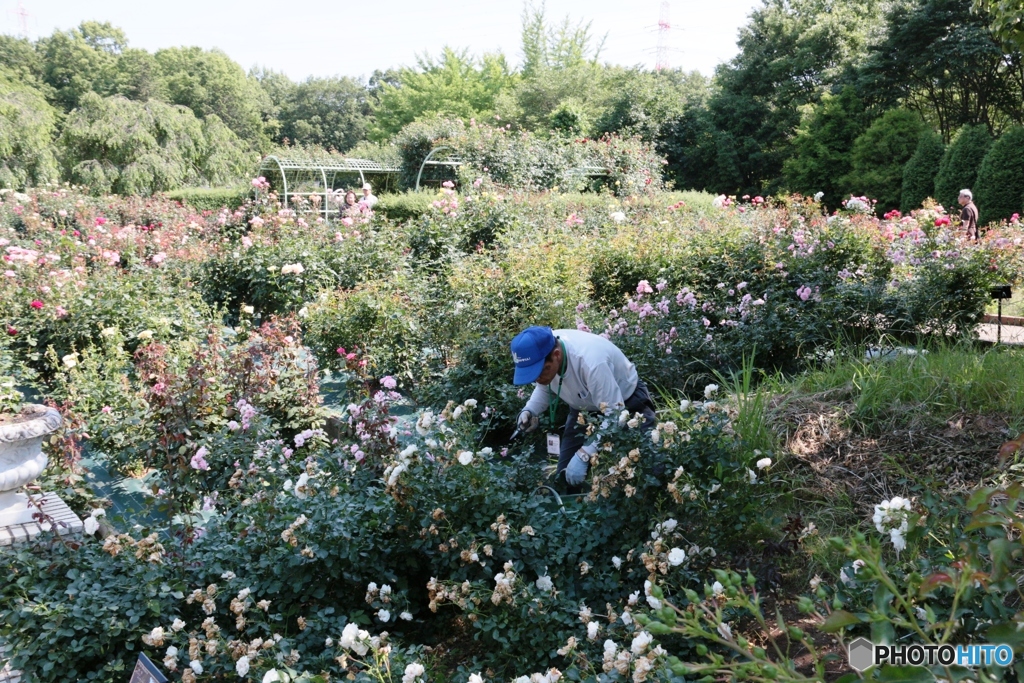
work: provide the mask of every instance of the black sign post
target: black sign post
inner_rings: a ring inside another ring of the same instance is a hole
[[[1001,342],[1001,328],[1002,318],[1001,314],[1002,300],[1012,298],[1012,293],[1011,286],[1006,284],[1000,284],[990,288],[990,297],[997,300],[997,344]]]
[[[167,683],[168,680],[145,654],[140,653],[129,683]]]

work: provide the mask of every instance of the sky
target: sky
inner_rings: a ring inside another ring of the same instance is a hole
[[[319,2],[188,0],[149,2],[142,0],[0,0],[0,32],[36,38],[75,27],[83,20],[108,21],[126,31],[130,46],[150,50],[185,45],[221,49],[246,69],[260,65],[286,74],[295,81],[336,75],[368,78],[375,69],[415,65],[417,55],[438,55],[443,47],[466,48],[474,55],[502,50],[513,65],[521,64],[520,35],[522,1],[451,0],[441,3],[407,0],[379,0]],[[717,65],[735,56],[737,31],[761,0],[669,1],[669,29],[665,36],[669,66],[711,75]],[[601,60],[617,65],[655,67],[661,0],[546,0],[546,15],[552,20],[590,21],[593,34],[607,37]],[[27,14],[23,21],[19,7]]]

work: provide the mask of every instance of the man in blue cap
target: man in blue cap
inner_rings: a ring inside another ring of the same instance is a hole
[[[540,414],[547,408],[552,429],[557,406],[563,400],[570,409],[564,431],[558,442],[559,459],[556,477],[564,471],[571,492],[578,492],[587,472],[591,458],[597,451],[599,435],[586,444],[586,434],[577,419],[580,411],[600,413],[607,417],[617,417],[623,409],[644,415],[643,430],[648,431],[655,427],[656,415],[646,385],[639,378],[636,368],[612,342],[599,335],[572,329],[553,330],[549,327],[533,326],[524,330],[511,341],[511,350],[515,366],[514,385],[535,383],[533,393],[518,418],[517,425],[522,432],[530,432],[537,428]]]

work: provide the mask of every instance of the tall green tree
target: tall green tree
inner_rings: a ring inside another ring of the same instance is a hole
[[[696,105],[687,109],[683,114],[668,121],[665,125],[657,145],[657,151],[666,157],[665,175],[677,189],[691,189],[722,193],[731,193],[743,183],[736,146],[730,135],[717,128],[707,108]]]
[[[44,82],[53,89],[53,103],[66,111],[76,108],[85,94],[92,92],[102,95],[111,94],[115,89],[114,82],[118,57],[127,45],[127,40],[123,32],[108,23],[83,22],[79,27],[66,32],[58,31],[38,41],[36,46],[42,57]]]
[[[366,137],[371,112],[366,88],[353,78],[340,78],[311,78],[294,86],[279,105],[280,137],[302,144],[310,144],[345,152]]]
[[[666,70],[653,72],[635,69],[608,69],[607,82],[610,96],[607,107],[597,124],[597,133],[617,133],[624,136],[637,136],[646,141],[653,142],[660,138],[663,127],[667,122],[680,116],[690,107],[704,105],[710,93],[710,79],[696,71]]]
[[[992,145],[981,164],[974,190],[981,221],[986,223],[1010,218],[1014,213],[1024,213],[1024,127],[1014,127],[998,138]]]
[[[921,207],[925,199],[934,196],[935,181],[941,160],[945,151],[945,147],[940,136],[929,127],[920,137],[917,148],[904,168],[900,210],[905,213]]]
[[[837,95],[824,94],[818,105],[806,105],[807,113],[793,140],[791,156],[785,161],[783,168],[783,182],[786,189],[812,195],[818,192],[824,192],[823,201],[827,207],[837,207],[844,198],[844,189],[839,180],[851,171],[854,143],[866,128],[864,106],[852,86],[847,86]]]
[[[57,119],[57,112],[47,101],[39,90],[24,82],[20,75],[0,67],[0,187],[21,189],[27,186],[36,186],[59,178],[53,141]]]
[[[0,66],[23,83],[39,88],[43,83],[43,61],[40,54],[29,40],[8,35],[0,34]]]
[[[984,124],[965,126],[959,130],[943,155],[935,181],[935,199],[945,207],[955,207],[961,189],[971,189],[977,177],[978,170],[992,143],[992,138]]]
[[[408,124],[421,118],[446,117],[468,120],[474,117],[488,117],[493,114],[496,96],[516,80],[502,54],[488,54],[479,60],[471,58],[465,50],[460,51],[445,47],[439,60],[435,61],[428,56],[421,57],[416,68],[402,68],[398,74],[398,84],[384,83],[378,91],[373,109],[374,119],[370,129],[373,139],[383,140],[397,133]]]
[[[937,127],[946,141],[961,125],[986,124],[990,129],[998,129],[1009,123],[1021,123],[1024,116],[1024,83],[1020,70],[1020,54],[1006,51],[989,31],[987,17],[971,12],[971,0],[917,0],[893,3],[888,14],[885,38],[874,49],[862,70],[861,89],[877,103],[891,107],[900,101],[905,107],[917,110]]]
[[[876,208],[880,213],[899,207],[902,193],[903,168],[916,150],[919,138],[927,126],[917,113],[903,109],[894,109],[886,112],[874,121],[854,143],[851,171],[842,179],[846,189],[850,194],[864,195],[878,200]]]
[[[526,4],[522,16],[521,44],[524,60],[521,69],[521,77],[511,90],[504,92],[498,99],[496,110],[501,118],[525,129],[542,132],[556,127],[567,111],[575,112],[572,118],[592,124],[579,132],[590,135],[592,126],[604,116],[609,96],[609,72],[598,61],[605,40],[592,35],[590,22],[574,22],[567,16],[559,23],[553,23],[546,17],[544,5]],[[558,118],[551,118],[561,108],[563,115]]]
[[[872,38],[881,26],[881,0],[849,0],[840,4],[827,0],[767,0],[764,5],[753,12],[747,25],[741,29],[738,42],[739,54],[716,72],[716,92],[708,102],[715,126],[730,137],[738,153],[742,182],[733,192],[751,192],[774,188],[782,173],[782,166],[791,149],[789,142],[801,121],[800,106],[817,102],[823,94],[852,79],[857,66],[867,53]]]
[[[196,47],[176,47],[157,51],[155,58],[160,70],[167,101],[187,107],[199,118],[215,114],[239,137],[257,149],[266,149],[270,141],[264,130],[262,112],[269,107],[269,99],[255,78],[249,78],[240,66],[219,50],[206,50]]]
[[[69,115],[60,138],[61,155],[66,174],[72,181],[89,186],[95,193],[147,194],[210,181],[224,182],[233,170],[247,169],[252,162],[249,150],[231,131],[212,116],[204,123],[185,107],[152,100],[143,104],[118,95],[104,98],[94,93],[86,93],[77,108]],[[206,139],[209,134],[215,148]]]
[[[989,17],[989,25],[994,35],[1004,42],[1015,46],[1018,51],[1024,51],[1024,0],[974,0],[974,11]]]
[[[132,100],[145,101],[153,98],[165,99],[167,95],[162,79],[160,68],[154,56],[145,50],[134,48],[125,48],[118,56],[112,70],[110,89],[112,94],[120,94]]]

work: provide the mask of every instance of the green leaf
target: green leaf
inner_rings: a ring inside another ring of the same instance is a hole
[[[887,621],[876,621],[871,624],[871,640],[877,644],[890,644],[894,642],[895,638],[895,634],[894,629],[891,623]]]
[[[845,628],[861,623],[861,619],[854,614],[844,610],[837,610],[832,613],[824,622],[820,627],[820,630],[827,633],[833,633]]]
[[[1001,643],[1009,645],[1013,648],[1016,653],[1020,653],[1024,648],[1024,631],[1018,631],[1018,623],[1013,621],[995,624],[986,630],[986,637],[989,643]]]
[[[991,555],[993,568],[992,569],[991,579],[997,581],[1001,579],[1005,576],[1013,562],[1013,553],[1020,548],[1019,543],[1014,543],[1005,538],[991,540],[988,545]]]

